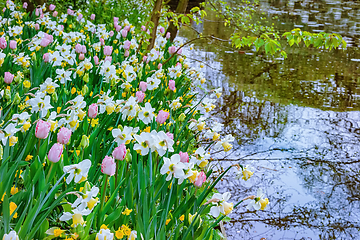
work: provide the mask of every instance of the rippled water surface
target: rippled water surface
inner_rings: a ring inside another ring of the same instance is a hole
[[[206,62],[206,77],[211,87],[223,87],[223,94],[217,108],[213,113],[225,126],[225,133],[232,133],[236,138],[233,151],[223,156],[218,156],[220,166],[224,168],[235,163],[252,166],[255,174],[247,181],[234,179],[235,171],[231,172],[218,186],[220,192],[231,191],[233,203],[255,193],[261,187],[271,202],[266,211],[253,212],[245,210],[246,202],[239,206],[231,215],[232,221],[224,225],[229,239],[360,239],[360,213],[359,209],[360,193],[360,80],[359,69],[360,3],[340,1],[263,1],[260,5],[269,17],[278,16],[278,20],[272,20],[280,32],[298,27],[304,30],[317,32],[322,31],[341,33],[349,44],[345,51],[337,50],[331,52],[313,49],[297,48],[287,48],[288,59],[284,60],[267,57],[261,52],[257,52],[247,49],[240,52],[223,43],[216,41],[194,42],[195,51],[187,52],[188,57]],[[206,35],[210,34],[223,39],[229,37],[229,32],[215,16],[210,13],[203,24],[192,27]],[[190,28],[184,28],[179,35],[186,39],[191,39],[195,32]]]

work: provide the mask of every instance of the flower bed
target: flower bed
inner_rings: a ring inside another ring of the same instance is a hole
[[[113,23],[94,25],[95,14],[88,19],[72,10],[60,16],[55,10],[55,6],[37,8],[34,14],[25,13],[24,7],[16,6],[9,0],[1,18],[0,59],[1,66],[0,95],[1,110],[0,117],[0,179],[1,213],[0,234],[5,239],[174,239],[220,239],[221,233],[213,228],[234,208],[233,204],[228,202],[230,193],[215,193],[214,186],[229,169],[212,181],[207,180],[211,174],[209,148],[227,151],[231,149],[232,136],[220,136],[222,124],[212,121],[206,121],[202,113],[211,111],[215,107],[214,103],[221,94],[221,89],[212,90],[205,96],[199,97],[195,88],[206,82],[200,69],[194,68],[180,55],[181,51],[168,40],[163,28],[159,28],[154,48],[149,52],[141,45],[150,36],[146,26],[137,29],[127,21],[120,22],[115,18]],[[265,208],[269,201],[255,197],[254,208]],[[205,138],[209,144],[198,145]],[[246,176],[253,174],[244,168]]]

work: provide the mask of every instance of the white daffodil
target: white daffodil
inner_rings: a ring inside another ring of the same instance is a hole
[[[39,93],[36,93],[34,98],[32,98],[27,101],[31,107],[31,113],[38,112],[40,112],[40,116],[41,118],[46,116],[49,109],[53,108],[50,103],[50,96],[46,95],[45,97],[45,94],[41,92],[37,92]]]
[[[81,162],[80,163],[67,166],[65,166],[63,167],[63,171],[69,173],[69,175],[66,180],[66,183],[69,184],[72,180],[74,177],[74,181],[77,183],[84,181],[87,177],[89,170],[91,166],[91,161],[87,159],[86,159]]]
[[[4,146],[5,146],[8,139],[9,138],[13,137],[15,133],[19,131],[21,129],[16,128],[17,125],[13,123],[8,124],[5,128],[4,131],[5,132],[1,132],[0,130],[0,139],[2,142]],[[11,143],[10,144],[11,146]]]
[[[58,51],[53,52],[55,53],[51,53],[50,52],[49,57],[50,62],[53,62],[53,66],[61,66],[61,62],[63,61],[63,58]]]
[[[133,138],[132,136],[134,132],[134,128],[126,126],[122,129],[124,130],[117,129],[117,128],[112,130],[112,134],[115,139],[114,141],[116,141],[118,145],[125,144],[129,144],[130,142]]]
[[[65,84],[66,81],[71,81],[71,76],[72,72],[70,71],[66,71],[63,69],[57,69],[56,72],[57,75],[56,78],[57,79],[59,80],[61,84]]]
[[[137,231],[133,230],[133,232],[132,230],[129,236],[128,235],[128,240],[133,240],[137,239]],[[142,238],[142,235],[141,236]]]
[[[194,153],[195,157],[193,156],[191,157],[190,162],[195,163],[193,164],[197,165],[202,168],[206,166],[210,158],[210,154],[208,153],[206,153],[205,149],[202,147],[198,148]]]
[[[211,215],[216,218],[220,215],[220,213],[227,215],[233,210],[233,203],[230,203],[226,202],[230,199],[231,195],[230,192],[226,192],[222,194],[218,193],[215,193],[209,202],[212,202],[217,205],[211,207],[210,212]]]
[[[19,238],[16,232],[14,231],[10,231],[9,234],[4,234],[2,240],[19,240]]]
[[[164,159],[164,164],[160,170],[160,173],[164,175],[164,174],[168,174],[168,176],[166,178],[167,181],[171,180],[172,176],[173,176],[178,179],[178,183],[181,184],[186,177],[184,170],[186,168],[185,164],[180,161],[180,155],[178,154],[173,154],[170,159],[166,157],[162,158]]]
[[[254,208],[254,210],[265,210],[269,202],[268,198],[264,198],[264,196],[263,192],[261,188],[260,187],[257,191],[257,196],[253,199],[250,202],[247,206],[246,208],[249,210],[252,208]]]
[[[252,176],[254,172],[250,171],[251,170],[250,167],[247,166],[245,167],[240,171],[237,171],[235,179],[239,179],[241,178],[246,181]]]
[[[147,155],[149,152],[150,146],[151,148],[150,144],[153,140],[151,133],[143,132],[139,135],[134,135],[134,137],[138,143],[137,142],[134,146],[134,150],[140,151],[140,154],[143,156]]]
[[[148,58],[146,58],[150,61],[155,61],[157,58],[158,60],[159,54],[160,53],[153,48],[148,55]]]
[[[100,229],[99,233],[96,234],[96,240],[113,240],[114,238],[114,234],[109,231],[111,230],[107,229]]]
[[[212,128],[213,131],[217,132],[221,132],[224,125],[225,124],[217,123],[219,122],[214,122]]]
[[[137,113],[137,102],[135,97],[131,96],[126,102],[124,106],[120,110],[122,114],[122,120],[125,121],[127,117],[135,117]]]
[[[40,85],[40,90],[41,92],[45,92],[51,95],[52,94],[54,93],[56,88],[60,86],[54,82],[53,82],[51,78],[47,78],[44,83]]]
[[[73,222],[71,226],[74,228],[80,224],[80,225],[85,226],[85,222],[86,223],[83,219],[83,216],[91,213],[91,211],[89,210],[84,209],[83,211],[79,211],[78,209],[73,209],[72,212],[74,213],[68,212],[64,212],[62,216],[61,216],[59,220],[62,221],[67,221],[71,219],[72,219],[72,223]]]
[[[95,186],[89,191],[86,191],[86,193],[78,198],[72,205],[72,207],[77,209],[80,211],[84,210],[87,206],[91,211],[95,205],[99,202],[99,199],[95,197],[97,196],[99,192],[99,188]]]
[[[159,84],[160,86],[161,80],[153,76],[148,78],[147,79],[147,90],[152,90],[158,88]]]
[[[138,115],[138,118],[144,122],[146,124],[147,124],[151,123],[154,117],[154,114],[155,108],[152,108],[151,104],[148,102],[146,102],[145,105],[145,107],[142,107]]]
[[[174,152],[173,146],[174,142],[164,131],[161,131],[157,133],[156,132],[154,129],[152,132],[151,132],[153,136],[154,146],[159,155],[162,156],[168,151],[170,152]]]
[[[225,136],[226,137],[220,140],[222,141],[217,142],[214,146],[214,150],[218,151],[223,147],[225,152],[226,152],[232,149],[232,144],[229,143],[232,142],[236,139],[230,134],[229,134]]]

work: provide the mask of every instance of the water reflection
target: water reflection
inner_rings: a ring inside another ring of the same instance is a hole
[[[360,239],[360,213],[359,209],[360,195],[360,88],[359,63],[353,60],[360,58],[359,49],[355,47],[349,47],[346,51],[338,50],[330,52],[321,50],[298,48],[287,48],[288,60],[275,59],[249,49],[240,52],[221,42],[214,41],[208,42],[203,41],[194,44],[196,51],[191,53],[191,57],[208,63],[206,77],[212,87],[223,87],[223,95],[216,109],[213,113],[225,126],[225,133],[230,133],[237,137],[233,151],[225,155],[218,155],[220,165],[224,168],[235,163],[252,166],[256,171],[250,181],[234,180],[234,172],[219,183],[218,188],[221,192],[230,191],[235,202],[255,193],[259,187],[263,188],[271,203],[266,211],[252,212],[245,210],[246,203],[240,206],[231,216],[233,220],[225,225],[229,239]],[[292,29],[296,27],[315,32],[320,30],[340,32],[352,46],[358,46],[360,16],[357,12],[360,4],[342,1],[261,1],[261,6],[271,17],[276,14],[279,18],[273,21],[281,31]],[[231,32],[210,13],[203,25],[193,26],[198,32],[226,39]],[[185,27],[179,35],[185,38],[193,38],[194,30]]]

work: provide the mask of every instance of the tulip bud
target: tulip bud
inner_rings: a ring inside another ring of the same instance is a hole
[[[166,123],[165,122],[169,116],[169,112],[166,112],[162,110],[160,110],[157,117],[156,118],[156,122],[158,122],[160,124]]]
[[[21,101],[21,99],[18,92],[17,91],[13,100],[13,104],[18,105],[19,105],[19,104]]]
[[[115,174],[116,168],[116,164],[113,158],[106,155],[102,162],[101,167],[101,172],[110,176],[113,176]]]
[[[89,89],[87,85],[84,85],[82,89],[82,91],[81,91],[84,96],[88,94],[87,93],[89,92]]]
[[[0,146],[0,160],[2,160],[3,154],[3,148],[1,144]]]
[[[89,73],[86,73],[83,78],[84,82],[87,83],[89,82]],[[84,86],[86,86],[85,84]]]
[[[72,131],[69,129],[65,127],[62,127],[59,131],[57,135],[57,141],[60,143],[65,145],[68,144],[69,141],[71,137]]]
[[[84,149],[88,147],[89,145],[89,138],[85,135],[83,135],[81,139],[80,146],[80,147]]]
[[[132,161],[132,156],[130,152],[130,149],[127,149],[127,153],[125,157],[126,162],[128,163]]]
[[[54,92],[51,96],[51,98],[53,102],[57,102],[58,100],[58,96],[56,92]]]
[[[179,121],[182,122],[185,120],[186,116],[184,113],[181,113],[179,117],[178,118]]]
[[[10,100],[11,99],[11,95],[10,90],[6,88],[4,92],[4,97],[6,100]]]
[[[121,145],[114,149],[114,150],[112,154],[113,158],[117,160],[124,160],[126,156],[127,152],[125,144],[121,144]]]
[[[53,162],[54,163],[58,162],[60,160],[63,150],[63,145],[59,143],[55,143],[51,148],[49,151],[48,156],[49,161]]]
[[[47,138],[51,126],[50,123],[46,122],[42,120],[39,120],[36,125],[35,134],[36,137],[40,139],[44,139]]]
[[[11,84],[14,78],[14,75],[9,72],[5,72],[4,75],[4,82],[7,84]]]
[[[97,104],[94,103],[90,105],[88,111],[88,117],[91,118],[96,118],[96,117],[98,113],[98,108]]]

